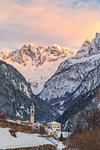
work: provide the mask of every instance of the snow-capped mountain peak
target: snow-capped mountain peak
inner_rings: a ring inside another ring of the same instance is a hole
[[[90,39],[86,39],[86,42],[91,42],[91,40]]]
[[[92,40],[91,45],[89,49],[89,55],[97,54],[100,53],[100,33],[96,33],[96,37]]]
[[[31,44],[21,46],[21,49],[17,50],[13,50],[8,52],[8,50],[3,50],[0,54],[0,59],[5,61],[13,66],[20,72],[23,74],[27,81],[29,81],[31,84],[32,89],[34,94],[36,94],[40,93],[43,88],[44,84],[56,71],[60,63],[66,59],[70,57],[75,56],[75,55],[77,51],[75,48],[75,50],[69,49],[55,44],[47,47],[42,47],[44,46],[38,45],[36,48],[33,43],[29,43]]]
[[[81,94],[81,93],[83,94],[91,89],[93,89],[92,85],[95,84],[95,87],[98,83],[98,81],[95,76],[95,82],[92,76],[91,78],[93,79],[88,79],[87,82],[83,82],[84,81],[86,76],[88,76],[89,72],[90,72],[100,65],[100,34],[96,34],[96,36],[91,42],[87,40],[85,41],[77,53],[76,56],[66,59],[65,61],[61,63],[56,72],[48,81],[48,82],[45,83],[43,91],[40,94],[40,98],[44,100],[44,101],[48,101],[50,104],[55,105],[60,112],[64,112],[64,110],[66,107],[66,105],[65,104],[72,95],[74,93],[76,93],[75,98]],[[78,90],[77,91],[78,87],[82,84],[81,88],[80,87],[81,91]],[[96,75],[96,71],[95,71],[94,75],[98,77],[98,71]],[[81,83],[85,83],[83,84]]]
[[[51,46],[55,47],[60,50],[65,49],[69,49],[69,48],[57,45],[58,44],[54,44],[50,46],[53,47]]]
[[[34,44],[32,43],[29,44],[29,45],[34,48]]]
[[[88,40],[85,40],[83,44],[77,53],[76,56],[76,57],[80,58],[78,57],[88,56],[89,52],[89,49],[91,44],[90,40],[86,39]]]

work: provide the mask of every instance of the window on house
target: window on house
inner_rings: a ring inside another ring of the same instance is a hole
[[[56,129],[56,131],[60,131],[60,129]]]

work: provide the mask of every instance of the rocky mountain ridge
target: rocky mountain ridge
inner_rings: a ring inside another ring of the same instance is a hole
[[[85,41],[80,49],[77,53],[75,57],[67,59],[59,66],[57,71],[56,72],[46,83],[43,90],[40,94],[40,97],[45,101],[46,101],[56,107],[60,114],[63,114],[66,109],[68,103],[69,105],[70,103],[70,98],[74,99],[73,100],[80,96],[81,95],[83,95],[89,92],[96,87],[95,86],[95,85],[99,85],[98,78],[99,80],[98,70],[94,73],[93,73],[96,68],[100,65],[100,34],[98,33],[97,33],[95,38],[91,42],[88,40]],[[88,82],[85,82],[86,77],[87,77],[90,72],[94,76],[87,79]],[[77,88],[81,87],[80,88],[80,89]],[[73,98],[72,97],[73,94]]]
[[[60,63],[66,59],[75,55],[77,51],[78,50],[67,49],[69,48],[58,46],[60,45],[53,44],[55,45],[51,45],[46,48],[42,46],[38,45],[38,47],[36,47],[31,43],[32,44],[22,46],[22,48],[18,50],[13,50],[8,52],[4,51],[0,52],[0,59],[7,62],[8,63],[15,67],[19,72],[23,74],[27,81],[31,83],[31,86],[34,94],[36,94],[40,93],[43,88],[44,84],[56,71]]]

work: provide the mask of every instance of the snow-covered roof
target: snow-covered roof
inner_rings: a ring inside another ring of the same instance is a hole
[[[38,122],[33,124],[31,125],[33,126],[38,126],[42,125],[42,124]]]
[[[55,124],[53,125],[58,124],[60,125],[61,124],[55,121],[51,122],[49,122],[48,125],[51,124]]]
[[[47,132],[53,132],[53,130],[51,129],[46,129]]]

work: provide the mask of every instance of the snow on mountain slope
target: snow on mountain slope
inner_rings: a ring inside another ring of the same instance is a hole
[[[40,95],[40,96],[43,100],[47,100],[49,101],[51,99],[63,97],[63,96],[68,93],[65,92],[69,91],[67,92],[69,93],[74,92],[74,91],[79,85],[84,78],[87,73],[93,69],[98,65],[100,64],[100,54],[93,56],[85,58],[84,58],[80,60],[79,61],[73,58],[73,62],[70,66],[69,64],[68,67],[63,69],[63,70],[59,72],[57,69],[57,71],[47,83],[45,84],[44,89]]]
[[[55,118],[57,114],[55,110],[49,105],[45,102],[44,102],[36,96],[33,93],[30,86],[22,75],[21,73],[20,73],[12,66],[3,61],[0,60],[0,112],[4,113],[11,119],[16,119],[14,118],[20,119],[29,120],[30,116],[30,106],[33,102],[34,103],[35,109],[35,121],[51,121],[51,119],[55,119]]]
[[[17,136],[16,138],[10,135],[9,128],[0,128],[0,149],[15,148],[27,147],[36,146],[47,144],[49,144],[53,145],[52,142],[49,141],[44,138],[39,137],[37,134],[32,134],[17,132],[16,136]]]
[[[58,69],[51,79],[49,79],[45,85],[43,90],[40,94],[40,98],[41,98],[46,101],[47,101],[53,105],[57,106],[57,107],[62,114],[64,111],[64,107],[61,106],[63,106],[65,101],[67,101],[72,94],[78,87],[85,78],[89,72],[96,68],[99,64],[100,66],[100,34],[98,33],[97,32],[95,39],[92,40],[92,42],[89,42],[89,40],[86,40],[80,49],[77,53],[75,57],[65,60],[58,68]],[[81,89],[85,91],[85,86],[87,85],[81,85],[84,87]],[[88,88],[89,87],[87,91],[92,87],[87,84]],[[79,96],[79,93],[78,94]]]
[[[7,62],[8,63],[15,67],[19,72],[23,74],[27,81],[31,83],[31,86],[34,94],[37,94],[41,92],[45,83],[56,71],[60,63],[70,57],[74,56],[77,52],[77,50],[74,50],[63,47],[60,46],[55,44],[53,45],[48,46],[47,48],[39,46],[35,48],[33,44],[29,44],[28,46],[24,45],[20,50],[14,50],[10,52],[10,51],[3,50],[0,54],[0,59]]]

